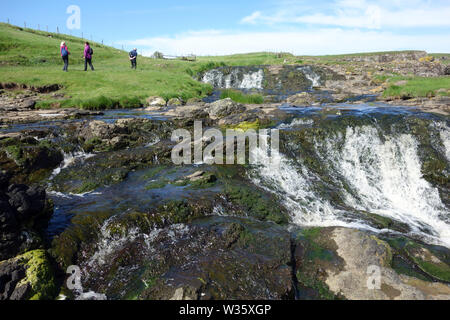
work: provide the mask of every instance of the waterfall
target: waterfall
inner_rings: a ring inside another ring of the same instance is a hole
[[[302,72],[305,76],[306,78],[312,82],[312,87],[317,87],[321,86],[321,76],[315,72],[314,71],[311,67],[312,66],[303,66],[298,68],[298,70]]]
[[[406,133],[386,134],[374,126],[362,126],[360,127],[348,127],[346,131],[332,134],[322,141],[314,140],[314,146],[317,156],[334,185],[334,189],[341,197],[349,209],[342,210],[342,206],[325,197],[320,191],[324,184],[320,176],[316,175],[299,159],[290,159],[281,154],[280,167],[273,167],[267,159],[262,166],[253,169],[250,175],[255,183],[283,198],[284,206],[291,212],[293,223],[305,226],[345,226],[372,229],[357,212],[363,211],[394,219],[408,224],[411,229],[411,236],[419,237],[431,243],[444,245],[450,248],[450,223],[449,212],[440,197],[439,190],[423,178],[421,161],[418,154],[419,143],[414,136]],[[448,157],[449,144],[448,129],[441,131],[441,137]]]
[[[50,180],[51,180],[61,173],[61,171],[69,167],[75,163],[79,161],[79,162],[83,162],[88,159],[95,156],[94,154],[89,154],[82,151],[76,151],[78,152],[68,153],[64,153],[64,159],[60,166],[58,168],[54,169],[51,175]]]
[[[202,82],[210,84],[215,88],[230,89],[259,89],[259,90],[263,89],[264,72],[262,68],[256,71],[245,71],[245,69],[233,68],[230,73],[226,74],[220,69],[216,69],[208,71],[203,75]]]

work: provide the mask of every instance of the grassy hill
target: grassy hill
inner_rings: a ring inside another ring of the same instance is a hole
[[[83,102],[95,100],[102,96],[115,100],[125,97],[143,99],[153,95],[159,95],[165,98],[180,97],[186,100],[190,98],[204,96],[210,92],[212,88],[208,85],[197,82],[188,74],[187,69],[194,73],[196,69],[204,68],[204,62],[193,63],[182,61],[168,61],[139,57],[137,71],[131,70],[127,52],[122,51],[93,42],[94,56],[93,62],[96,72],[84,72],[84,62],[83,58],[84,40],[69,36],[26,29],[0,24],[0,82],[11,82],[36,86],[48,85],[57,83],[63,85],[62,92],[68,97],[61,106],[81,106]],[[60,42],[65,40],[71,53],[68,73],[62,72],[62,62],[59,52]]]
[[[58,106],[103,109],[115,106],[126,107],[139,106],[148,96],[161,96],[168,100],[175,97],[185,99],[204,97],[212,91],[212,86],[195,81],[192,76],[201,71],[224,65],[234,66],[243,65],[320,63],[321,64],[334,63],[346,56],[365,55],[359,54],[337,56],[297,57],[287,53],[256,53],[214,57],[199,57],[196,62],[173,60],[157,60],[139,56],[137,71],[131,70],[127,52],[93,42],[95,72],[84,72],[84,61],[82,57],[85,40],[71,36],[27,29],[0,23],[0,82],[10,82],[35,86],[58,84],[63,86],[61,92],[65,95],[64,99],[56,100],[50,96],[46,96],[37,105],[43,108]],[[62,63],[59,51],[60,42],[65,40],[71,53],[69,73],[62,72]]]

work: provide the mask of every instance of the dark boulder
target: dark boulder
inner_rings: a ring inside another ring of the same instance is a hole
[[[28,250],[33,249],[39,246],[41,242],[38,234],[42,232],[51,217],[52,211],[52,204],[46,198],[46,193],[44,188],[38,187],[29,187],[25,185],[10,185],[6,191],[0,191],[0,261],[11,258]]]
[[[450,75],[450,65],[449,65],[445,67],[444,71],[444,75]]]

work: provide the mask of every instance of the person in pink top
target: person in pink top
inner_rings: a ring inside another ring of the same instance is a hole
[[[66,72],[68,71],[69,62],[69,58],[70,52],[69,52],[65,42],[62,42],[60,46],[60,52],[62,59],[64,63],[63,71]]]
[[[85,70],[83,71],[87,71],[87,65],[89,64],[90,67],[93,72],[94,70],[94,66],[93,68],[92,61],[93,51],[91,47],[90,46],[89,42],[86,42],[85,45],[84,53],[85,65]]]

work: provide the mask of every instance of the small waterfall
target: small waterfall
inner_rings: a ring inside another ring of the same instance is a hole
[[[414,233],[421,234],[428,229],[432,232],[432,236],[450,246],[450,228],[448,219],[444,218],[446,209],[440,198],[439,191],[424,179],[421,170],[421,162],[418,155],[418,143],[412,135],[406,134],[384,137],[385,141],[381,141],[379,132],[375,127],[348,128],[345,137],[339,137],[335,139],[329,139],[324,150],[327,156],[323,155],[331,169],[330,173],[337,172],[336,178],[342,177],[351,188],[353,196],[347,197],[347,204],[354,208],[374,213],[407,223],[412,228]],[[343,143],[342,148],[337,147]]]
[[[208,71],[203,75],[202,82],[210,84],[215,88],[228,89],[256,89],[260,90],[263,89],[264,72],[262,68],[256,71],[249,71],[244,69],[238,68],[233,68],[230,73],[224,73],[224,70],[220,69],[216,69]]]
[[[65,153],[64,155],[64,159],[60,166],[53,171],[50,180],[51,180],[59,174],[63,170],[69,167],[75,163],[79,161],[82,162],[96,155],[90,154],[80,151],[77,152],[69,153]]]
[[[439,130],[440,136],[440,138],[444,147],[444,150],[447,160],[450,161],[450,127],[447,126],[442,124],[443,123],[437,123],[436,125]]]
[[[271,155],[280,158],[275,161],[269,158],[267,153],[260,149],[256,149],[257,156],[262,165],[256,168],[250,172],[250,177],[255,184],[267,190],[275,193],[283,199],[283,203],[292,215],[293,222],[299,225],[306,226],[338,226],[360,228],[364,226],[360,223],[346,219],[342,219],[344,212],[335,209],[329,201],[319,196],[314,182],[321,179],[313,174],[308,168],[288,159],[282,154]]]
[[[411,229],[411,236],[417,236],[431,243],[444,245],[450,248],[450,219],[448,210],[441,200],[439,191],[423,178],[421,161],[418,154],[419,145],[415,137],[410,134],[386,134],[374,126],[363,126],[359,127],[349,127],[342,133],[338,132],[321,141],[315,140],[314,146],[317,157],[329,178],[327,183],[334,184],[333,190],[337,192],[344,203],[336,203],[324,195],[323,186],[327,184],[303,163],[301,159],[290,159],[280,154],[280,166],[274,167],[267,158],[261,166],[250,171],[250,175],[254,183],[278,195],[283,201],[285,206],[291,213],[294,223],[305,226],[346,226],[373,230],[360,214],[361,211],[367,212],[390,218],[408,224]],[[448,130],[441,130],[441,137],[448,156],[449,143]]]
[[[321,86],[321,76],[315,72],[314,71],[311,67],[312,66],[303,66],[298,68],[298,70],[302,72],[305,76],[306,78],[312,82],[312,87],[317,87]]]

